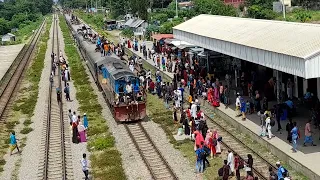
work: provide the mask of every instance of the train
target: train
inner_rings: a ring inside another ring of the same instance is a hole
[[[123,60],[118,57],[109,56],[101,57],[100,52],[95,52],[95,45],[86,41],[83,37],[74,30],[70,22],[66,17],[67,24],[72,32],[73,36],[77,43],[78,48],[83,58],[86,62],[88,68],[94,80],[100,89],[103,93],[104,97],[112,112],[115,120],[119,122],[139,121],[146,117],[146,99],[144,95],[140,90],[140,81],[139,77],[130,70]]]

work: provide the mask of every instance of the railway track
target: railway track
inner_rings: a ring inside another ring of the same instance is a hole
[[[124,124],[125,128],[127,131],[130,137],[133,142],[151,174],[152,178],[156,180],[175,180],[179,179],[177,177],[171,168],[161,154],[153,142],[141,123],[132,123],[128,124]]]
[[[255,176],[257,176],[261,179],[268,180],[269,178],[269,167],[272,167],[275,171],[277,168],[266,159],[273,158],[272,155],[261,157],[257,151],[252,149],[237,137],[230,132],[236,131],[238,130],[232,127],[224,121],[220,119],[221,120],[214,119],[210,117],[213,113],[213,111],[206,107],[203,107],[206,117],[208,123],[210,127],[214,126],[218,130],[219,134],[223,137],[222,145],[227,149],[232,151],[233,153],[237,153],[244,162],[247,158],[247,154],[251,154],[254,160],[254,164],[252,170]],[[141,123],[137,123],[133,124],[124,124],[125,127],[130,137],[140,154],[151,174],[154,179],[177,179],[177,178],[165,160],[161,155],[147,133],[144,129]],[[124,58],[124,60],[128,61],[128,58]],[[172,79],[171,77],[167,76],[168,79]],[[136,71],[139,68],[135,67]]]
[[[264,155],[264,157],[263,157],[257,153],[258,150],[251,149],[248,145],[239,138],[232,134],[231,132],[239,131],[237,129],[231,126],[227,123],[221,118],[217,118],[213,119],[212,116],[215,113],[211,109],[205,106],[202,106],[202,110],[204,111],[207,121],[208,126],[214,126],[222,137],[223,137],[223,141],[221,143],[222,145],[233,152],[238,154],[242,160],[246,160],[248,154],[251,154],[254,160],[253,169],[253,171],[254,175],[259,177],[259,179],[269,180],[269,167],[272,167],[274,171],[278,169],[266,159],[273,159],[272,155],[268,153],[268,156]]]
[[[44,125],[42,141],[43,151],[41,152],[43,155],[43,159],[41,159],[39,167],[40,171],[38,174],[39,179],[47,180],[61,180],[72,179],[72,173],[67,173],[67,164],[65,140],[65,126],[63,116],[63,103],[57,101],[56,87],[62,89],[60,73],[60,66],[57,73],[53,78],[53,82],[49,86],[48,100],[47,115]],[[58,15],[54,14],[53,26],[52,47],[52,51],[59,55],[59,46],[58,23]],[[51,69],[52,64],[51,62]]]
[[[30,58],[34,51],[42,31],[46,21],[45,19],[37,31],[33,36],[29,44],[24,46],[6,73],[1,81],[0,93],[0,121],[6,122],[5,121],[8,116],[8,110],[12,105],[13,98],[14,92],[16,92],[18,88],[19,83],[29,63],[31,58]]]
[[[232,127],[220,118],[220,119],[215,118],[215,119],[209,117],[215,113],[212,110],[205,106],[202,106],[203,111],[204,110],[208,125],[209,124],[211,124],[211,128],[213,126],[217,129],[219,133],[223,138],[222,144],[226,149],[230,150],[234,153],[237,153],[240,157],[242,161],[248,160],[247,159],[247,154],[251,154],[254,160],[254,163],[252,171],[253,171],[254,175],[259,177],[259,179],[268,180],[270,175],[269,171],[269,167],[272,167],[273,171],[277,171],[277,167],[269,162],[268,159],[273,159],[273,155],[272,154],[264,155],[263,157],[259,154],[258,150],[251,149],[248,145],[239,138],[232,134],[231,132],[237,131],[238,130],[233,127]],[[168,79],[172,79],[172,78],[163,73],[161,74],[166,75]],[[127,61],[129,59],[123,58]],[[210,122],[207,121],[209,120]]]

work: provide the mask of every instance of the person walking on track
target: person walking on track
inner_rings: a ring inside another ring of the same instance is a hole
[[[82,169],[83,173],[84,171],[85,176],[85,180],[89,180],[88,173],[88,163],[86,157],[86,153],[83,153],[83,157],[81,161]]]
[[[57,100],[58,103],[62,102],[61,101],[61,92],[60,88],[56,88]]]
[[[64,91],[66,95],[66,99],[67,101],[71,101],[70,98],[70,90],[69,83],[67,83],[65,89],[64,87]]]

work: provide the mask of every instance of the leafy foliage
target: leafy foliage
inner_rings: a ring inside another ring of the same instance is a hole
[[[276,13],[272,10],[270,9],[266,9],[261,6],[257,5],[253,5],[248,8],[248,16],[253,18],[260,19],[274,19],[276,17]]]
[[[235,16],[237,15],[237,11],[236,10],[233,6],[227,5],[224,4],[223,1],[217,0],[194,0],[194,8],[197,14],[209,14],[218,15],[231,16]]]
[[[163,26],[160,26],[160,30],[159,32],[163,34],[169,34],[173,33],[172,30],[173,32],[173,27],[183,22],[184,21],[180,18],[176,18],[178,19],[173,19],[172,22],[168,21],[170,22],[166,22],[161,25]]]
[[[303,9],[298,9],[294,11],[295,18],[301,22],[306,22],[312,19],[312,14],[309,12]]]
[[[132,29],[131,28],[128,28],[124,29],[121,33],[122,35],[128,38],[130,38],[134,36],[134,33]]]
[[[34,0],[30,1],[22,0],[15,0],[17,1],[7,0],[9,1],[0,2],[0,35],[8,33],[13,28],[23,28],[20,26],[25,26],[37,21],[41,16],[42,18],[41,14],[44,15],[50,12],[51,12],[51,8],[53,4],[53,0]]]
[[[137,14],[140,18],[144,20],[148,20],[148,13],[147,11],[149,6],[150,8],[150,4],[149,0],[129,0],[131,9],[132,12]]]

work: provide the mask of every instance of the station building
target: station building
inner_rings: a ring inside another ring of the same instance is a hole
[[[289,78],[294,83],[293,88],[293,96],[297,98],[303,96],[306,92],[308,88],[315,96],[320,97],[320,25],[316,24],[300,23],[243,18],[209,15],[199,15],[173,28],[174,38],[203,48],[210,52],[206,59],[206,65],[209,69],[211,65],[223,60],[225,65],[221,67],[224,72],[231,71],[237,79],[240,71],[256,71],[259,82],[267,82],[271,77],[277,80],[275,87],[278,100],[281,93],[286,91],[286,85]]]

